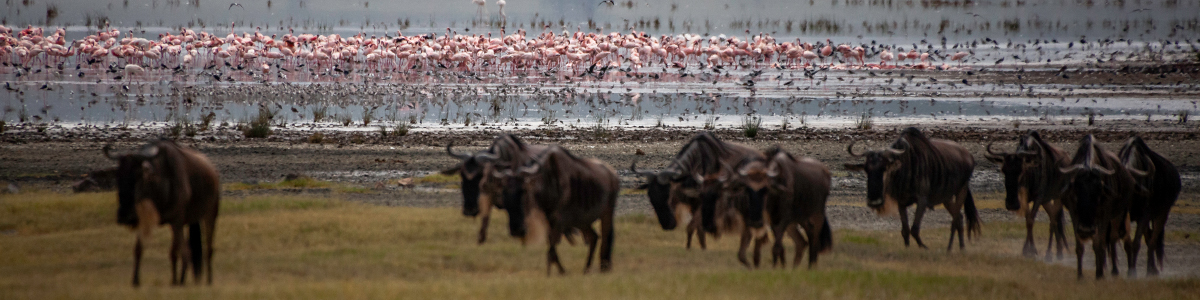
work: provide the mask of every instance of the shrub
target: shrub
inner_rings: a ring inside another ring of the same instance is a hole
[[[323,142],[323,137],[324,139],[323,133],[318,131],[312,134],[308,137],[308,142],[314,144],[319,144]]]
[[[862,130],[869,130],[873,128],[873,124],[872,115],[864,113],[860,117],[855,123],[855,128]]]
[[[745,137],[750,138],[755,138],[760,130],[762,121],[760,117],[754,116],[747,116],[743,118],[741,128]]]
[[[258,115],[251,119],[242,129],[243,133],[246,138],[264,138],[270,136],[272,133],[271,128],[271,121],[273,120],[275,113],[268,108],[264,107],[260,107]]]
[[[328,106],[321,105],[313,108],[312,110],[313,122],[318,123],[327,118]]]

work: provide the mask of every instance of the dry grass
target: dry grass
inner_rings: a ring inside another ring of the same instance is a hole
[[[1200,281],[1183,279],[1076,281],[1073,268],[1021,259],[1011,241],[1024,233],[1017,224],[986,224],[985,238],[968,246],[968,254],[903,248],[896,232],[835,230],[835,249],[813,270],[744,270],[734,259],[736,237],[710,241],[709,251],[684,250],[682,232],[662,232],[652,216],[626,216],[618,219],[613,274],[580,274],[585,248],[565,245],[560,251],[569,276],[545,277],[544,247],[523,247],[505,236],[503,212],[492,223],[492,239],[485,245],[474,244],[476,222],[462,217],[456,208],[379,207],[333,199],[293,197],[260,197],[224,200],[217,230],[214,286],[168,287],[167,232],[159,230],[150,244],[143,266],[143,288],[130,288],[133,234],[114,223],[115,195],[111,193],[67,195],[40,193],[0,196],[0,299],[87,298],[116,299],[170,298],[273,299],[437,298],[514,299],[544,298],[654,299],[729,298],[844,299],[1174,299],[1200,296]],[[930,229],[928,236],[945,236],[946,230]]]

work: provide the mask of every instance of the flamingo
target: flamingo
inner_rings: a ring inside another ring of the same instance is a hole
[[[956,52],[951,58],[951,60],[960,62],[959,63],[960,68],[961,67],[963,62],[968,55],[969,57],[969,52]]]
[[[485,7],[486,3],[485,0],[472,0],[472,4],[473,3],[478,6],[477,14],[478,18],[481,22],[484,18]]]
[[[504,8],[506,4],[506,0],[498,0],[496,3],[499,8],[499,12],[501,19],[502,23],[506,22],[506,15],[504,11]]]

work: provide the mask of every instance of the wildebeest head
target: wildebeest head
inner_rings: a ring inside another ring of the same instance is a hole
[[[991,149],[992,144],[988,143],[986,159],[1001,165],[1001,172],[1004,177],[1004,181],[1006,192],[1005,205],[1008,210],[1013,211],[1017,211],[1026,206],[1029,198],[1029,192],[1030,188],[1027,185],[1032,173],[1037,167],[1037,152],[1032,150],[1025,149],[1024,140],[1018,148],[1018,152],[1013,153],[995,152]]]
[[[509,217],[509,227],[511,236],[524,238],[528,232],[527,225],[527,218],[534,218],[530,222],[540,223],[544,221],[542,215],[537,215],[540,211],[534,201],[543,198],[547,198],[545,194],[561,195],[561,191],[552,179],[555,175],[551,167],[543,167],[543,165],[554,164],[555,156],[544,153],[538,156],[543,158],[530,161],[528,165],[514,168],[508,168],[493,171],[493,176],[503,183],[502,202]],[[537,231],[545,228],[535,228],[535,233],[542,233]],[[560,149],[556,147],[546,150]]]
[[[881,208],[884,204],[885,175],[891,170],[900,164],[899,157],[905,153],[907,142],[901,137],[892,147],[880,150],[875,150],[867,151],[861,154],[854,153],[852,149],[856,141],[852,141],[846,148],[847,152],[852,156],[858,158],[864,158],[864,163],[858,164],[845,164],[844,166],[847,170],[854,171],[864,171],[867,175],[867,194],[868,206],[876,209]]]
[[[630,165],[630,171],[646,180],[638,189],[645,189],[650,202],[660,223],[661,227],[665,230],[672,230],[677,226],[677,222],[671,206],[671,192],[673,188],[677,189],[682,185],[686,185],[690,183],[678,172],[667,170],[659,172],[647,171],[638,171],[635,162]]]
[[[1103,197],[1116,194],[1115,187],[1103,178],[1114,175],[1114,171],[1098,166],[1087,164],[1077,164],[1060,170],[1066,176],[1072,178],[1072,182],[1068,187],[1073,191],[1076,203],[1075,212],[1072,217],[1078,219],[1079,228],[1075,229],[1081,237],[1091,237],[1096,231],[1096,217]]]
[[[451,149],[453,141],[446,146],[447,154],[462,161],[454,167],[440,172],[445,175],[459,174],[461,180],[461,186],[463,198],[463,204],[462,213],[466,216],[477,216],[480,212],[480,207],[481,181],[489,174],[488,170],[492,168],[490,158],[486,152],[472,155],[468,154],[460,154],[454,153]]]
[[[111,154],[111,145],[107,145],[102,149],[106,157],[118,162],[117,174],[118,202],[117,220],[119,224],[135,227],[140,223],[135,207],[139,201],[163,197],[166,192],[165,181],[160,179],[160,171],[156,166],[155,158],[159,155],[159,148],[155,145],[151,144],[145,146],[140,152],[121,154]]]
[[[718,178],[725,195],[743,195],[745,200],[740,203],[733,203],[742,215],[746,226],[756,228],[764,226],[763,212],[767,195],[771,193],[779,193],[782,189],[777,183],[776,179],[779,173],[778,168],[773,168],[763,161],[755,159],[742,163],[736,170],[722,163],[724,171]]]

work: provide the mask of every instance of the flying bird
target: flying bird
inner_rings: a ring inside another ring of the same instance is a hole
[[[228,8],[229,11],[230,9],[231,11],[232,7],[236,6],[243,9],[244,11],[244,7],[239,3],[231,3]]]
[[[607,4],[610,7],[614,6],[615,4],[614,0],[604,0],[599,3],[598,6],[601,5]]]

